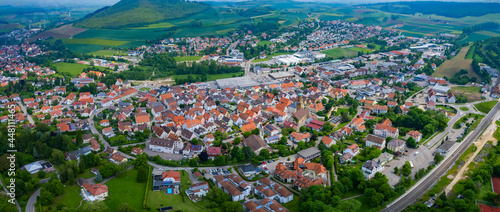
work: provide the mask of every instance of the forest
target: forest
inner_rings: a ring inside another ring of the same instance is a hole
[[[427,14],[435,14],[437,15],[455,18],[460,18],[468,16],[482,16],[491,13],[500,13],[500,8],[497,3],[489,3],[467,2],[443,2],[435,1],[437,2],[427,1],[417,1],[413,2],[397,2],[383,3],[372,5],[363,5],[366,6],[381,6],[380,10],[393,13],[410,14],[420,13]]]

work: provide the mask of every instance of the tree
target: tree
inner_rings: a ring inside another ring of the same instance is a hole
[[[140,183],[143,183],[147,181],[148,179],[149,172],[149,168],[148,161],[145,154],[141,154],[140,156],[139,154],[134,162],[134,168],[138,170],[137,175],[136,181]]]
[[[206,151],[202,151],[204,152],[201,152],[198,156],[200,162],[203,163],[207,161],[208,161],[208,157],[209,157]]]
[[[403,165],[401,172],[403,175],[403,176],[407,177],[407,176],[411,175],[412,172],[411,167],[408,161]]]
[[[381,204],[384,198],[384,195],[380,193],[375,193],[369,200],[371,206],[373,207],[377,206]]]
[[[399,168],[395,166],[394,169],[394,174],[396,174],[396,176],[399,172]]]
[[[350,199],[348,200],[342,201],[337,205],[336,209],[340,211],[358,211],[362,204],[358,200],[354,199]]]
[[[459,210],[460,211],[467,211],[467,210],[469,207],[465,201],[464,199],[455,199],[454,204],[455,208]]]
[[[407,140],[407,143],[408,147],[413,148],[414,148],[418,145],[417,144],[414,138],[410,136],[409,137]]]
[[[44,187],[42,187],[40,191],[39,201],[43,206],[47,206],[53,204],[55,196],[49,191]]]
[[[243,211],[243,208],[241,203],[237,202],[229,201],[227,201],[223,203],[221,208],[225,209],[222,211],[227,212],[239,212]]]
[[[267,159],[268,157],[269,159],[269,150],[267,149],[263,149],[259,152],[259,156],[261,156]]]
[[[102,177],[106,178],[110,177],[116,173],[116,166],[114,164],[110,163],[107,164],[100,169],[99,171],[102,175]]]
[[[96,175],[95,180],[98,184],[99,183],[103,181],[103,177],[100,173],[99,170]]]
[[[216,155],[218,156],[215,156],[214,164],[217,166],[222,166],[226,164],[225,156],[224,155],[222,156]]]
[[[233,142],[234,145],[236,145],[240,144],[241,140],[241,137],[236,137]]]
[[[443,156],[438,152],[437,151],[434,155],[434,163],[437,164],[443,160],[444,158],[444,156]]]
[[[197,167],[199,162],[199,158],[197,157],[195,158],[194,158],[190,160],[189,161],[188,163],[190,167]]]
[[[52,179],[49,180],[48,184],[45,185],[46,189],[56,196],[62,195],[64,192],[64,186],[61,182],[61,180],[52,178]]]
[[[64,153],[58,149],[53,149],[51,156],[51,157],[50,161],[56,165],[60,165],[60,164],[64,163]]]

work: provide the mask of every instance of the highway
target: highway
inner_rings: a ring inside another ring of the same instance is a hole
[[[496,115],[500,109],[500,104],[497,103],[493,108],[479,124],[476,129],[471,132],[464,141],[458,144],[458,148],[456,148],[455,152],[449,152],[443,162],[442,162],[429,173],[419,181],[404,194],[391,203],[382,211],[385,212],[397,212],[401,211],[420,198],[442,175],[446,173],[449,168],[457,161],[467,148],[471,145],[474,140],[476,140],[483,131],[493,120]]]

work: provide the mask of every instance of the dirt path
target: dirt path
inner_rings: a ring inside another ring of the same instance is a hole
[[[483,147],[487,142],[487,141],[496,140],[495,138],[494,140],[493,134],[495,131],[497,127],[496,122],[495,124],[496,119],[493,119],[492,123],[489,126],[481,136],[473,143],[477,148],[473,155],[467,159],[466,163],[462,166],[456,176],[448,176],[448,178],[453,177],[453,180],[445,189],[446,194],[448,194],[456,183],[465,177],[464,174],[468,170],[468,166],[481,151]]]

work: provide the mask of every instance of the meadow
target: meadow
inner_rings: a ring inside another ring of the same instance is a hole
[[[346,58],[353,57],[358,55],[357,51],[355,51],[343,48],[333,48],[335,49],[324,50],[326,51],[321,51],[321,52],[326,54],[329,57],[331,57],[335,59],[340,58]]]
[[[470,46],[467,46],[462,48],[458,54],[451,59],[444,62],[439,66],[433,74],[434,77],[438,77],[440,78],[445,77],[452,78],[454,74],[458,72],[462,69],[464,69],[468,71],[468,75],[470,78],[475,77],[479,80],[481,79],[472,69],[471,62],[472,64],[472,59],[466,59],[466,56]]]
[[[467,97],[468,97],[468,101],[471,102],[481,100],[481,96],[482,94],[480,92],[481,88],[480,87],[476,87],[458,86],[454,86],[456,87],[451,87],[451,91],[454,95],[458,95],[461,94]]]
[[[72,76],[76,76],[80,74],[83,70],[83,68],[87,68],[91,66],[89,65],[76,63],[72,63],[60,62],[59,63],[55,63],[54,65],[57,69],[57,70],[60,74],[61,72],[70,74]],[[95,67],[98,68],[101,70],[105,68],[101,67]]]
[[[104,202],[109,208],[109,211],[117,211],[120,204],[126,203],[131,206],[135,210],[139,211],[143,210],[142,204],[145,191],[146,187],[146,183],[139,183],[136,181],[137,173],[137,169],[132,169],[128,171],[126,176],[122,177],[116,177],[106,182],[109,191],[109,195]]]
[[[90,54],[102,56],[127,56],[128,54],[127,52],[119,50],[98,50],[100,51],[91,52]]]

